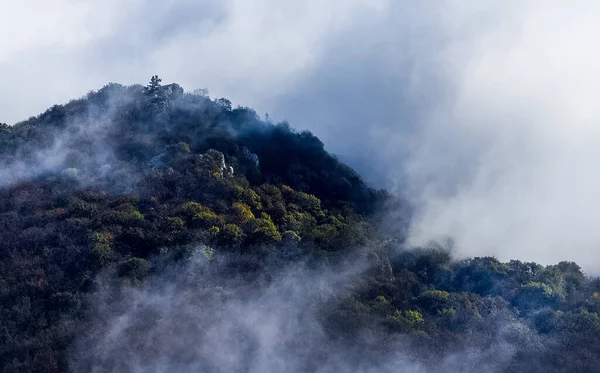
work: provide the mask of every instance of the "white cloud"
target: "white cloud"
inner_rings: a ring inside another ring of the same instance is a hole
[[[385,180],[406,191],[417,206],[417,215],[412,228],[411,243],[418,244],[449,235],[457,240],[457,254],[464,256],[495,255],[506,261],[513,258],[549,263],[565,260],[577,260],[588,272],[598,273],[600,258],[595,252],[600,245],[600,232],[595,226],[600,217],[600,203],[595,193],[600,187],[600,175],[595,164],[600,157],[600,111],[596,104],[600,91],[600,76],[596,68],[600,59],[594,43],[600,27],[594,19],[600,8],[595,2],[582,1],[566,4],[539,2],[467,2],[445,1],[434,7],[408,7],[402,2],[390,3],[385,12],[366,16],[338,37],[327,39],[329,52],[322,57],[299,90],[292,91],[279,100],[281,110],[299,127],[311,127],[335,151],[343,154],[365,173],[377,173],[373,180]]]
[[[449,78],[456,93],[432,115],[418,140],[412,161],[411,176],[416,180],[433,179],[424,185],[428,192],[421,194],[424,208],[415,226],[415,243],[438,235],[457,235],[460,253],[467,255],[494,254],[503,259],[517,258],[548,263],[560,260],[576,260],[587,269],[597,271],[600,261],[595,252],[600,244],[600,233],[595,226],[600,217],[600,203],[596,192],[600,187],[600,175],[596,168],[596,160],[600,158],[600,111],[594,103],[600,95],[600,75],[594,67],[600,63],[600,54],[594,51],[594,35],[600,35],[600,28],[592,17],[600,8],[591,2],[576,2],[568,5],[526,2],[507,5],[490,27],[480,29],[459,43],[449,43],[440,60],[452,63],[453,73]],[[460,175],[461,186],[451,194],[441,193],[439,186],[447,186],[456,175],[447,175],[440,167],[449,168]]]
[[[40,0],[27,0],[22,2],[7,2],[0,8],[4,23],[0,21],[0,33],[10,36],[0,41],[0,69],[12,73],[0,75],[0,85],[7,88],[0,94],[1,120],[12,123],[38,113],[52,104],[79,96],[110,81],[126,83],[145,83],[151,75],[158,73],[169,81],[176,81],[190,89],[206,87],[219,96],[227,96],[242,104],[261,105],[266,96],[278,94],[278,90],[290,89],[289,83],[304,69],[308,68],[322,46],[320,41],[330,33],[340,30],[352,16],[363,9],[382,7],[383,1],[350,0],[340,1],[321,1],[313,0],[302,2],[266,0],[249,2],[240,0],[164,1],[138,0],[91,2],[60,0],[50,3]]]

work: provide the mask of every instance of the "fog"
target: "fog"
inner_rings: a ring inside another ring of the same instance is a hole
[[[594,165],[599,155],[598,114],[594,98],[598,96],[598,76],[593,67],[600,59],[591,44],[600,31],[591,16],[598,9],[593,3],[577,2],[563,7],[539,2],[504,2],[502,6],[484,2],[445,2],[432,9],[408,9],[397,2],[389,5],[386,14],[362,19],[359,25],[330,41],[329,51],[310,73],[299,91],[294,90],[280,101],[286,113],[298,113],[293,123],[300,126],[311,126],[334,151],[345,155],[361,171],[373,180],[395,187],[398,192],[406,193],[417,206],[418,215],[412,226],[411,243],[418,244],[448,236],[455,237],[457,254],[464,256],[495,255],[502,259],[518,258],[546,263],[568,260],[580,262],[589,271],[596,272],[600,262],[595,253],[600,237],[594,226],[598,218],[598,206],[594,192],[600,184]]]
[[[154,72],[189,89],[207,87],[214,96],[226,96],[235,103],[255,107],[259,113],[269,112],[275,120],[288,119],[294,127],[310,129],[323,139],[327,147],[360,171],[371,183],[389,187],[408,196],[418,208],[409,242],[416,245],[445,236],[454,236],[458,256],[487,255],[548,263],[563,260],[576,260],[589,272],[597,272],[600,265],[595,249],[600,241],[600,232],[595,228],[600,212],[595,192],[600,185],[594,162],[600,155],[597,104],[600,76],[596,69],[600,58],[594,43],[600,29],[594,17],[600,9],[594,1],[575,1],[568,4],[536,1],[475,2],[443,1],[431,6],[402,1],[315,1],[303,2],[263,0],[252,4],[239,0],[212,2],[131,0],[124,2],[83,3],[63,0],[50,7],[45,2],[30,0],[18,3],[3,1],[1,31],[10,38],[3,38],[0,68],[11,73],[1,75],[0,120],[13,123],[113,80],[122,83],[145,82]]]
[[[164,268],[141,286],[115,284],[100,277],[99,291],[89,299],[94,305],[91,318],[71,349],[70,369],[74,372],[298,372],[405,372],[410,373],[443,372],[489,372],[506,371],[517,350],[528,338],[527,349],[542,351],[546,348],[542,338],[518,321],[498,317],[487,326],[498,339],[490,345],[476,347],[477,342],[464,340],[463,344],[475,347],[449,349],[442,357],[433,353],[423,340],[418,345],[419,335],[393,335],[376,328],[365,330],[351,328],[351,316],[336,312],[336,308],[366,284],[361,276],[368,268],[363,260],[356,258],[334,268],[315,268],[302,261],[289,264],[274,262],[249,279],[230,273],[226,255],[207,259],[201,246],[187,262]]]

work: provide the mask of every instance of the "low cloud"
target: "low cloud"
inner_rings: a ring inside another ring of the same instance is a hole
[[[504,260],[514,258],[549,263],[565,260],[578,261],[590,272],[598,272],[600,261],[595,253],[600,237],[595,225],[599,215],[596,194],[600,181],[595,165],[600,153],[600,135],[597,124],[600,114],[594,99],[599,95],[600,77],[595,68],[600,59],[591,36],[600,32],[591,15],[598,11],[596,3],[581,1],[565,6],[535,2],[469,3],[446,1],[431,7],[410,7],[402,2],[388,3],[385,13],[367,14],[342,33],[329,39],[328,51],[307,75],[299,90],[292,90],[279,101],[280,112],[299,127],[309,127],[322,137],[330,149],[348,159],[372,182],[390,187],[407,196],[415,204],[417,213],[411,231],[410,244],[419,245],[449,236],[454,237],[458,256],[495,255]]]
[[[330,268],[319,268],[301,263],[275,264],[257,273],[238,274],[221,255],[209,262],[200,251],[186,263],[162,270],[139,287],[101,282],[99,290],[90,300],[92,315],[71,350],[70,369],[74,372],[269,372],[377,372],[381,373],[402,372],[410,373],[503,371],[514,357],[516,344],[522,342],[519,338],[536,338],[535,334],[521,323],[505,320],[499,325],[488,325],[492,329],[497,328],[497,341],[484,348],[473,347],[427,358],[429,346],[417,345],[410,335],[394,335],[375,328],[360,333],[349,324],[341,331],[340,323],[349,322],[334,312],[339,303],[361,288],[361,275],[366,268],[360,261]]]

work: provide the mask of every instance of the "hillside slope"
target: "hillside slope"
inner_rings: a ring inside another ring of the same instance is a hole
[[[493,258],[453,259],[448,248],[436,245],[408,250],[401,244],[409,216],[407,205],[382,190],[370,189],[353,170],[325,151],[323,144],[309,132],[296,132],[286,123],[265,123],[250,108],[233,108],[228,100],[187,93],[176,84],[164,85],[155,76],[147,87],[112,84],[12,127],[0,125],[0,370],[4,372],[252,371],[395,371],[409,367],[414,371],[597,371],[600,363],[600,280],[585,277],[577,264],[565,262],[549,266],[513,261],[504,264]]]

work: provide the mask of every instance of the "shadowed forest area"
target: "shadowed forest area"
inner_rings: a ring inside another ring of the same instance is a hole
[[[211,99],[205,91],[186,92],[177,84],[163,85],[157,76],[146,86],[113,84],[12,126],[0,125],[0,372],[263,372],[270,371],[311,372],[355,371],[384,372],[486,371],[493,372],[600,372],[600,279],[586,276],[575,262],[563,262],[547,266],[515,260],[503,263],[492,257],[454,259],[451,241],[408,249],[404,241],[412,213],[408,202],[366,185],[358,174],[325,150],[322,142],[309,132],[298,132],[287,124],[262,120],[251,108],[235,107],[225,98]]]

